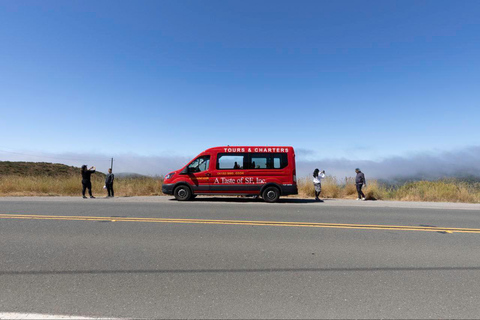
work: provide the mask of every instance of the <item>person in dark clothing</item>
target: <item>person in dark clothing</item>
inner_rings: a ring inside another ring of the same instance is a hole
[[[113,183],[114,181],[114,175],[112,172],[112,168],[108,169],[108,173],[106,176],[105,185],[108,192],[108,196],[106,197],[114,197]]]
[[[355,180],[358,196],[357,200],[361,200],[365,201],[366,199],[364,194],[362,190],[363,185],[364,186],[366,187],[366,181],[364,173],[363,174],[359,168],[356,168],[355,171],[357,174]]]
[[[95,167],[93,166],[89,169],[87,169],[87,165],[83,165],[81,169],[82,179],[82,187],[83,185],[82,194],[84,199],[86,199],[85,192],[87,188],[89,193],[90,198],[95,198],[92,194],[91,174],[95,173]]]

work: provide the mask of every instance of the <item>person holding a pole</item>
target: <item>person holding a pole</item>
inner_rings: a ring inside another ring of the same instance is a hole
[[[112,168],[108,169],[108,173],[106,176],[105,185],[108,192],[108,196],[106,197],[114,197],[113,183],[114,181],[114,175],[112,172]]]

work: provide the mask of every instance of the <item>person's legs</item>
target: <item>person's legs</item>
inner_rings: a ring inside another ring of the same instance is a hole
[[[321,187],[318,193],[318,196],[317,197],[318,201],[322,202],[324,201],[319,198],[321,193]]]
[[[82,182],[82,194],[84,198],[85,196],[85,194],[87,186],[86,183]]]
[[[358,200],[359,199],[363,198],[361,196],[362,191],[361,190],[362,185],[360,184],[356,184],[356,188],[358,196]]]
[[[321,193],[321,184],[315,184],[315,200],[323,202],[322,201],[320,198],[319,200],[319,197]]]
[[[364,199],[365,197],[365,196],[362,190],[363,185],[362,184],[357,184],[356,186],[359,200],[360,199]]]
[[[87,186],[90,197],[93,197],[92,192],[92,186],[91,182],[88,182]]]
[[[107,189],[109,198],[110,197],[114,197],[113,184],[107,184]]]

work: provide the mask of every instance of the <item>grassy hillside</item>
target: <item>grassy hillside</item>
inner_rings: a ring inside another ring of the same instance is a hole
[[[34,177],[44,176],[53,177],[80,176],[80,168],[57,163],[35,162],[20,162],[0,161],[0,176],[10,175],[17,176],[36,176]],[[105,176],[102,172],[97,172],[96,174],[101,176]]]
[[[82,185],[81,184],[81,169],[77,167],[67,166],[62,164],[25,162],[0,162],[0,196],[81,196]],[[162,179],[140,176],[134,178],[128,177],[116,177],[114,187],[116,196],[161,195]],[[105,196],[107,192],[103,189],[105,178],[105,174],[97,171],[92,177],[92,187],[94,196]]]

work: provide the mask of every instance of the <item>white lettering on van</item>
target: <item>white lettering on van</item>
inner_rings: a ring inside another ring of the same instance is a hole
[[[279,153],[287,153],[289,152],[289,148],[267,148],[259,147],[253,148],[253,149],[249,147],[250,148],[223,148],[225,153],[232,153],[239,152],[237,153],[243,152],[247,152],[252,153],[250,152],[260,153],[264,152],[266,153],[270,153],[274,152]]]
[[[232,153],[233,152],[246,152],[246,149],[244,148],[224,148],[224,152]],[[251,150],[249,147],[248,152],[251,152]]]
[[[233,178],[221,178],[222,182],[222,184],[233,184],[235,183],[235,179]]]

